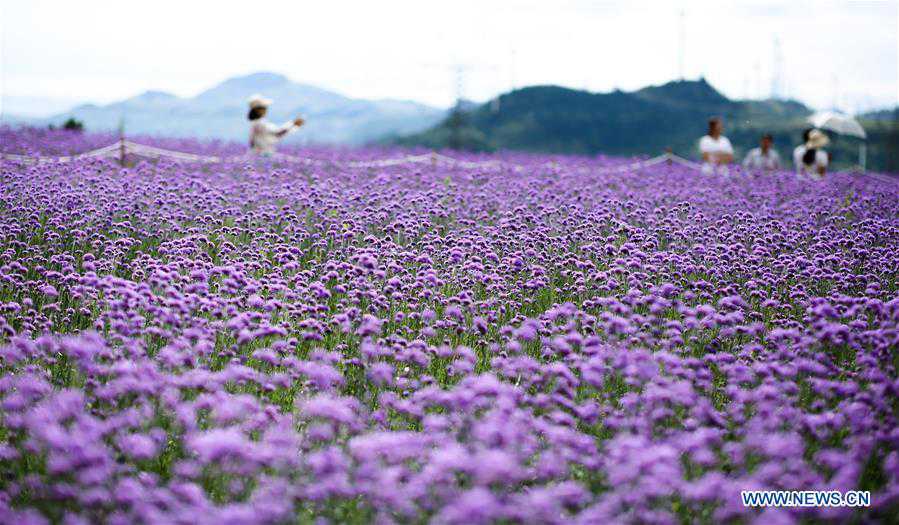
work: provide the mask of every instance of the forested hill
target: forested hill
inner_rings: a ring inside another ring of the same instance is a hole
[[[513,91],[467,111],[453,113],[437,126],[423,132],[394,139],[398,144],[486,151],[505,149],[560,153],[589,154],[602,153],[623,155],[656,154],[669,147],[684,156],[696,156],[696,142],[706,131],[708,117],[715,115],[724,117],[727,134],[740,155],[757,144],[760,133],[771,132],[782,155],[786,156],[799,141],[811,110],[799,102],[788,100],[730,100],[703,79],[696,81],[676,81],[631,92],[594,93],[551,85],[529,87]],[[864,122],[872,140],[869,146],[869,164],[884,165],[887,135],[893,123],[887,120]],[[837,137],[832,148],[837,161],[847,164],[855,162],[857,141]]]

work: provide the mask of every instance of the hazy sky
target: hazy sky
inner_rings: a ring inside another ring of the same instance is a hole
[[[480,101],[516,86],[551,83],[592,90],[633,89],[679,77],[679,12],[684,9],[684,74],[688,79],[703,75],[729,97],[757,97],[771,94],[776,38],[780,40],[780,92],[819,108],[836,105],[850,111],[895,105],[899,96],[897,31],[899,12],[897,1],[659,2],[553,0],[523,1],[333,0],[310,2],[186,1],[2,0],[2,68],[0,76],[4,112],[15,113],[35,105],[65,105],[77,101],[109,102],[155,88],[188,97],[231,76],[263,70],[283,73],[295,80],[366,98],[406,98],[440,106],[449,106],[457,91],[455,65],[464,65],[462,91],[465,97]]]

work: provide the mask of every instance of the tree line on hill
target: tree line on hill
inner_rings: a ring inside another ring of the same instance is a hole
[[[698,157],[697,140],[706,133],[708,117],[719,116],[725,120],[726,132],[740,157],[757,145],[762,134],[770,133],[785,162],[789,162],[793,147],[801,142],[802,131],[809,127],[807,120],[812,111],[800,102],[789,100],[730,100],[704,80],[695,81],[676,81],[631,92],[594,93],[556,86],[533,86],[512,91],[482,105],[453,110],[444,121],[426,131],[388,140],[397,145],[477,151],[492,151],[506,149],[549,153],[634,155],[657,154],[667,149],[686,157]],[[863,117],[862,123],[868,134],[868,169],[899,172],[899,113],[882,111]],[[831,152],[835,167],[847,167],[857,163],[859,140],[847,137],[832,136]]]
[[[84,123],[81,121],[72,117],[70,117],[62,123],[59,129],[81,133],[84,129]],[[58,129],[53,123],[48,126],[50,130]]]

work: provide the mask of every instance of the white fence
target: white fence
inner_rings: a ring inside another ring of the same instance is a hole
[[[160,148],[137,143],[122,138],[115,143],[79,154],[70,156],[57,156],[53,157],[0,153],[0,158],[26,164],[63,163],[92,158],[118,158],[123,161],[127,155],[149,158],[166,158],[185,162],[218,163],[249,161],[260,158],[259,155],[249,152],[240,155],[223,157],[210,155],[202,155]],[[525,171],[525,166],[500,160],[470,161],[462,160],[438,153],[431,153],[382,159],[353,161],[327,160],[291,155],[283,153],[274,153],[269,158],[280,161],[313,166],[329,166],[334,165],[355,168],[384,167],[413,163],[487,169],[509,169],[516,172]],[[679,156],[669,152],[651,158],[615,166],[583,167],[575,170],[576,173],[589,174],[623,173],[644,168],[665,162],[673,162],[698,171],[702,170],[702,164]],[[879,181],[896,184],[899,179],[878,174],[850,171],[858,175],[864,175]]]

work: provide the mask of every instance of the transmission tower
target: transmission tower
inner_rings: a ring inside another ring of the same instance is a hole
[[[464,86],[466,66],[457,63],[454,67],[454,74],[455,96],[457,105],[461,104],[464,94]]]
[[[515,74],[516,72],[515,68],[516,64],[516,50],[514,47],[510,50],[509,65],[509,71],[510,79],[509,77],[510,91],[515,90],[516,86],[516,78]]]
[[[832,86],[833,91],[832,96],[832,109],[839,112],[840,106],[840,90],[839,79],[835,72],[832,76]]]
[[[466,117],[463,106],[465,72],[467,67],[461,64],[454,65],[454,74],[455,94],[456,102],[449,118],[450,135],[449,144],[450,149],[457,150],[463,149],[462,133],[462,129],[466,122]]]
[[[783,59],[780,40],[779,37],[775,37],[773,45],[772,73],[770,99],[781,99],[783,95],[782,74],[783,76]]]
[[[755,99],[763,99],[762,85],[761,74],[761,64],[757,59],[753,67],[755,79]]]
[[[682,8],[679,13],[678,32],[678,77],[680,80],[684,80],[685,58],[686,33],[685,24],[685,12]]]
[[[454,61],[450,63],[430,63],[422,64],[423,67],[440,69],[449,72],[450,80],[449,84],[455,100],[449,111],[445,124],[449,132],[448,146],[452,149],[465,149],[463,130],[468,125],[469,113],[465,103],[466,83],[466,76],[473,71],[497,71],[497,66],[470,64],[465,64],[458,61]],[[498,100],[490,106],[493,111],[499,111]]]

